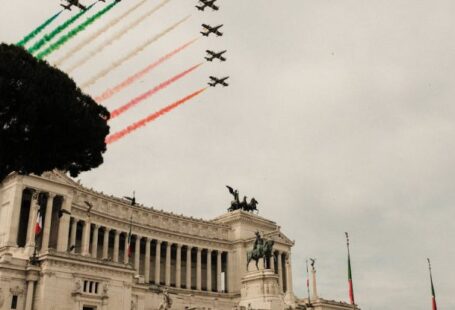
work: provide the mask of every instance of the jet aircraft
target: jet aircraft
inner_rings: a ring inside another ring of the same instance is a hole
[[[224,34],[219,31],[219,29],[224,25],[219,25],[214,27],[210,27],[212,26],[206,24],[202,24],[203,29],[204,27],[205,32],[201,32],[202,35],[207,37],[212,33],[218,36],[222,36]]]
[[[206,7],[208,7],[213,8],[211,9],[215,11],[219,10],[219,7],[215,5],[215,2],[218,0],[198,0],[203,4],[199,5],[196,5],[196,8],[201,11],[204,11]]]
[[[218,52],[218,53],[215,52],[210,50],[206,50],[206,51],[209,55],[209,56],[204,58],[208,61],[213,61],[214,59],[218,59],[223,62],[226,61],[226,58],[222,56],[225,52],[226,54],[226,50]]]
[[[86,10],[87,8],[87,7],[83,5],[78,1],[80,0],[65,0],[67,4],[61,4],[62,7],[67,10],[71,10],[72,6],[75,6],[82,10]]]
[[[215,86],[219,84],[225,87],[229,85],[229,84],[225,82],[229,77],[219,78],[215,78],[217,77],[210,76],[210,82],[207,84],[210,85],[212,87],[217,87]]]

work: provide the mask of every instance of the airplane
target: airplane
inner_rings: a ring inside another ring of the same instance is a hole
[[[67,10],[71,10],[71,7],[74,6],[75,6],[82,10],[86,10],[87,8],[87,7],[83,5],[78,1],[80,0],[64,0],[68,3],[65,5],[66,4],[61,4],[62,7]]]
[[[206,7],[208,7],[212,8],[212,10],[216,11],[220,8],[214,4],[218,0],[198,0],[203,4],[200,6],[196,5],[196,8],[201,11],[204,11]]]
[[[229,77],[219,78],[215,78],[217,77],[210,76],[210,80],[212,80],[207,84],[210,85],[212,87],[216,87],[216,85],[220,84],[225,87],[229,85],[229,84],[225,82]]]
[[[205,32],[201,32],[202,35],[207,37],[212,33],[213,33],[218,36],[222,36],[224,34],[219,31],[219,29],[224,25],[220,25],[213,27],[210,26],[205,24],[202,24],[202,27],[206,29],[203,30],[207,30]]]
[[[223,62],[226,61],[226,58],[222,56],[225,52],[226,54],[226,50],[222,51],[217,53],[210,50],[206,50],[206,51],[209,55],[209,57],[206,57],[204,58],[208,61],[213,61],[214,59],[218,59]]]
[[[134,206],[136,203],[135,193],[133,190],[133,197],[124,196],[123,198],[125,198],[125,199],[130,201],[132,206]]]

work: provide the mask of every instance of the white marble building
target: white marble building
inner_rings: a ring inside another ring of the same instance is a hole
[[[283,234],[276,223],[253,214],[241,211],[230,212],[212,220],[202,220],[148,208],[139,205],[131,206],[128,201],[110,196],[87,189],[61,173],[51,172],[39,177],[11,174],[0,186],[0,309],[41,310],[143,310],[159,309],[166,288],[172,301],[172,309],[236,309],[239,303],[242,279],[246,273],[246,251],[252,246],[255,231],[263,232],[264,237],[275,241],[274,249],[277,258],[272,265],[278,282],[279,294],[287,306],[298,307],[299,300],[293,294],[291,249],[294,243]],[[39,236],[35,236],[34,228],[39,207],[43,216],[43,229]],[[128,256],[128,234],[131,228],[132,256]],[[38,263],[30,264],[30,258],[34,253],[36,247]]]

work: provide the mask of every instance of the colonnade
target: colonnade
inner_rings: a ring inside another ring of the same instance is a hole
[[[196,245],[186,244],[132,233],[129,244],[128,232],[108,227],[89,221],[72,217],[69,235],[69,248],[72,253],[78,253],[82,255],[99,259],[108,260],[118,263],[131,264],[136,272],[136,276],[143,276],[144,282],[190,289],[221,292],[226,290],[226,286],[221,283],[221,273],[227,271],[227,252],[220,249],[213,249]]]
[[[72,201],[70,197],[50,193],[41,193],[45,198],[39,207],[37,194],[32,198],[28,210],[28,217],[18,216],[27,220],[21,225],[26,226],[25,246],[34,249],[36,245],[35,227],[39,208],[44,218],[40,235],[41,239],[39,248],[42,253],[52,247],[60,252],[66,252],[77,253],[84,256],[117,263],[130,264],[136,272],[136,276],[142,277],[144,282],[202,291],[224,292],[228,291],[227,280],[227,274],[230,269],[228,257],[230,253],[223,249],[186,243],[181,241],[164,240],[144,233],[140,234],[135,232],[128,238],[129,231],[104,225],[89,217],[78,218],[71,214]],[[284,293],[292,292],[292,274],[290,252],[275,251],[275,260],[273,267],[278,276],[280,290]],[[222,284],[222,273],[226,275]],[[20,223],[16,228],[20,230]]]

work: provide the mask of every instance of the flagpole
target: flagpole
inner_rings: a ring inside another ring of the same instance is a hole
[[[354,309],[355,308],[354,289],[353,290],[352,274],[350,258],[350,242],[348,232],[345,232],[346,237],[346,241],[348,254],[348,279],[349,291],[349,295],[351,306],[352,304]]]
[[[307,280],[307,290],[308,298],[308,302],[309,306],[311,304],[310,293],[310,288],[309,284],[310,282],[309,277],[308,260],[307,258],[306,260],[306,264]]]
[[[432,310],[437,310],[437,306],[435,292],[433,283],[432,274],[431,263],[429,258],[427,258],[429,268],[430,280],[431,284],[432,302]]]

